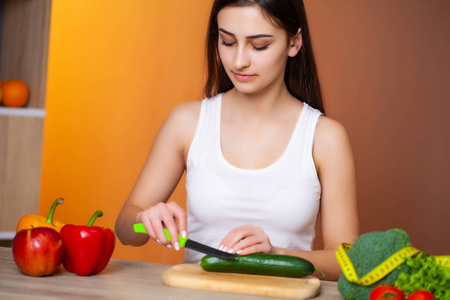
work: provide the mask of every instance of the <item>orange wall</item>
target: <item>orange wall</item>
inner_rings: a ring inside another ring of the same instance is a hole
[[[105,1],[53,1],[51,27],[47,95],[47,115],[45,124],[40,214],[45,214],[54,199],[62,195],[67,202],[56,211],[56,218],[68,223],[85,224],[95,210],[102,209],[106,215],[97,221],[98,225],[112,227],[119,211],[130,191],[145,160],[155,134],[170,110],[179,103],[201,98],[204,36],[211,0],[181,1]],[[448,176],[449,130],[449,60],[450,46],[448,40],[450,3],[446,0],[374,0],[343,0],[337,1],[305,0],[328,115],[340,121],[346,126],[353,144],[358,171],[359,206],[362,232],[399,227],[408,231],[416,247],[433,254],[448,254],[450,230],[447,213],[450,209]],[[125,247],[118,242],[114,257],[118,258],[166,263],[179,263],[183,255],[151,242],[141,248]],[[184,180],[171,198],[184,206]]]
[[[135,181],[148,153],[154,136],[170,110],[179,103],[192,100],[200,99],[203,76],[203,50],[206,25],[211,1],[150,1],[146,0],[122,1],[79,0],[75,1],[53,1],[52,9],[45,127],[41,192],[40,213],[45,214],[53,200],[60,196],[65,199],[65,204],[57,209],[56,218],[68,223],[85,224],[96,209],[103,209],[104,216],[96,224],[113,228],[115,220]],[[114,257],[119,258],[165,262],[181,261],[183,255],[149,243],[142,248],[125,247],[118,242]],[[184,198],[184,181],[173,197],[181,202]]]

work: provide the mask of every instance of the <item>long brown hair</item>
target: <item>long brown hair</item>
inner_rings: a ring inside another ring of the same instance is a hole
[[[211,12],[209,22],[206,45],[207,59],[207,81],[204,88],[204,94],[209,97],[225,92],[233,88],[233,84],[226,73],[220,60],[218,52],[218,31],[217,16],[220,10],[227,6],[243,6],[258,5],[266,16],[270,20],[277,26],[284,29],[290,38],[296,35],[299,27],[301,31],[303,44],[298,54],[294,57],[289,57],[287,62],[285,74],[285,82],[288,89],[291,94],[298,99],[307,103],[311,106],[324,112],[322,98],[312,46],[307,23],[305,8],[302,0],[215,0]]]

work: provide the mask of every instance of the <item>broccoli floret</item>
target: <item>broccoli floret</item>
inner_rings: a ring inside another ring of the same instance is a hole
[[[411,246],[408,234],[403,229],[391,229],[385,232],[371,232],[361,235],[352,246],[347,253],[354,267],[359,278],[368,273],[383,262],[389,257],[396,252],[407,246]],[[410,267],[405,264],[401,264],[384,278],[370,286],[362,286],[349,282],[343,273],[338,282],[338,289],[344,298],[348,300],[367,300],[373,288],[379,285],[394,285],[398,277],[402,273],[410,273]]]

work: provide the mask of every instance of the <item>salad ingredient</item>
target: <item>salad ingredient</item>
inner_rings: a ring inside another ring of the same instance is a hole
[[[407,296],[418,290],[426,290],[430,292],[439,300],[443,299],[448,300],[450,299],[450,269],[437,263],[435,256],[429,255],[429,256],[422,252],[418,256],[407,258],[404,263],[411,268],[411,273],[400,274],[394,285],[403,290]]]
[[[313,274],[315,270],[313,264],[306,260],[296,256],[258,253],[248,255],[240,256],[230,260],[227,260],[207,255],[202,258],[200,264],[204,270],[214,272],[240,273],[262,275],[289,277],[301,278]]]
[[[60,232],[66,248],[66,255],[63,264],[67,271],[76,273],[81,276],[94,275],[100,273],[107,265],[113,253],[115,245],[115,233],[110,229],[96,226],[92,226],[95,220],[103,215],[102,211],[98,210],[94,214],[89,221],[87,225],[77,225],[68,224],[63,227]]]
[[[389,257],[404,247],[411,246],[409,236],[404,230],[395,228],[384,232],[376,231],[363,234],[358,238],[347,253],[357,273],[358,277],[362,277],[383,262]],[[395,282],[401,273],[410,273],[410,268],[407,264],[402,264],[389,274],[379,281],[370,286],[362,286],[351,282],[342,274],[338,282],[338,289],[343,297],[348,300],[368,299],[372,290],[379,285],[388,285],[393,286]]]
[[[387,299],[400,300],[404,300],[405,296],[404,292],[393,286],[380,285],[380,286],[375,287],[370,294],[370,296],[369,300],[382,300]]]
[[[24,229],[28,229],[40,227],[46,227],[51,228],[59,232],[64,225],[64,224],[56,220],[53,220],[53,217],[56,207],[64,203],[64,198],[57,198],[53,203],[46,218],[45,216],[36,215],[24,215],[19,221],[16,230],[18,232]]]
[[[414,292],[406,299],[409,300],[434,300],[436,299],[433,294],[428,291],[424,290],[419,290]]]

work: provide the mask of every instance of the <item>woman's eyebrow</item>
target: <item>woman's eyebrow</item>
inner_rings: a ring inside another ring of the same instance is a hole
[[[256,34],[258,35],[247,36],[246,39],[250,39],[265,38],[269,38],[273,37],[273,35],[265,34]],[[222,28],[219,28],[219,31],[228,35],[235,37],[235,34],[229,32]]]

